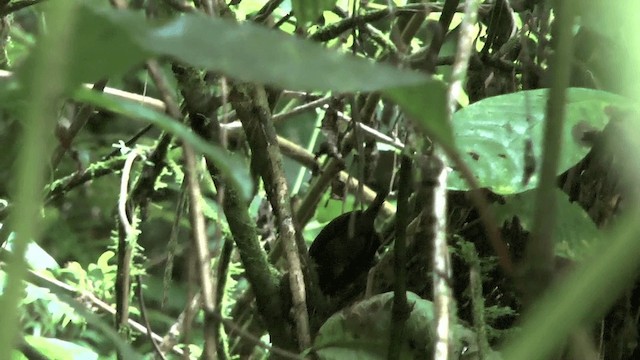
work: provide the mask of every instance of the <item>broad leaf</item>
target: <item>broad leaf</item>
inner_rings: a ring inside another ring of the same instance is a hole
[[[101,77],[121,73],[147,56],[170,56],[193,66],[219,72],[237,80],[273,85],[286,89],[348,92],[357,91],[374,91],[388,88],[426,83],[435,84],[428,76],[414,71],[399,69],[327,49],[318,44],[250,23],[239,23],[197,14],[185,14],[160,25],[152,25],[141,14],[130,11],[110,9],[82,2],[79,6],[79,18],[86,19],[76,24],[77,39],[70,54],[70,60],[77,68],[78,75],[83,81],[96,80]]]
[[[367,60],[329,50],[317,44],[248,23],[240,24],[221,19],[195,15],[185,15],[153,30],[149,36],[138,36],[139,45],[154,53],[168,55],[197,67],[217,71],[238,80],[274,85],[285,89],[347,92],[360,91],[374,91],[394,86],[415,85],[428,82],[429,77],[413,71],[401,70],[388,66],[374,63]]]
[[[73,75],[67,81],[65,88],[70,89],[82,82],[92,82],[104,77],[119,75],[146,58],[154,56],[169,56],[193,66],[218,72],[236,80],[273,85],[284,89],[310,91],[365,92],[389,89],[385,94],[400,105],[412,118],[418,120],[421,126],[432,139],[451,145],[451,131],[446,123],[444,110],[445,88],[444,83],[416,71],[404,70],[327,49],[318,44],[250,23],[239,23],[197,14],[185,14],[160,25],[153,25],[144,18],[142,14],[80,2],[78,6],[78,21],[75,25],[74,33],[76,37],[69,51],[68,58],[74,69]],[[22,73],[29,74],[31,61],[27,61],[21,69]],[[34,51],[31,57],[40,56],[40,52]]]
[[[538,180],[537,174],[541,161],[544,122],[547,94],[547,90],[540,89],[487,98],[458,111],[453,116],[453,130],[457,146],[463,158],[477,178],[481,186],[488,188],[497,194],[510,194],[522,192],[536,187]],[[564,132],[558,170],[559,175],[580,161],[590,151],[590,145],[585,139],[591,134],[602,130],[609,120],[606,109],[611,106],[627,107],[630,103],[627,99],[607,92],[578,88],[569,88],[567,92],[567,99]],[[467,191],[468,187],[455,170],[450,178],[449,189]],[[532,147],[532,159],[535,166],[534,173],[529,170],[531,162],[525,161],[526,150],[529,140]]]
[[[98,359],[98,354],[89,348],[59,339],[35,336],[26,336],[24,340],[32,346],[42,354],[46,354],[47,357],[52,359],[67,360],[87,360]]]

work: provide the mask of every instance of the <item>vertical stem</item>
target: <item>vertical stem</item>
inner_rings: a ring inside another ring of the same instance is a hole
[[[15,172],[15,207],[9,220],[15,234],[12,245],[13,256],[7,260],[7,278],[0,301],[0,323],[3,329],[0,339],[0,349],[5,352],[10,351],[15,343],[16,333],[19,328],[17,307],[22,296],[23,280],[27,272],[27,265],[24,258],[28,242],[39,238],[42,230],[40,213],[42,206],[42,194],[46,166],[51,145],[55,118],[52,114],[58,114],[57,102],[65,90],[68,63],[65,57],[72,37],[76,2],[69,1],[51,2],[46,13],[50,25],[48,34],[43,36],[31,55],[34,60],[30,67],[23,70],[21,79],[26,87],[24,94],[29,94],[29,100],[23,115],[23,132]]]
[[[409,197],[412,191],[413,180],[412,173],[412,159],[407,155],[402,155],[399,179],[399,188],[396,219],[396,227],[395,231],[396,235],[394,245],[394,272],[395,276],[394,287],[394,298],[392,310],[391,332],[387,359],[399,359],[406,321],[409,317],[410,311],[407,301],[406,294],[406,258],[407,228],[409,217]]]
[[[451,277],[450,256],[448,251],[446,225],[447,211],[446,191],[447,187],[448,169],[444,166],[440,166],[440,173],[437,177],[437,183],[434,188],[434,202],[433,206],[435,221],[433,265],[434,281],[434,303],[436,315],[436,333],[437,333],[434,359],[443,360],[452,358],[451,349],[453,348],[451,332],[451,323],[453,307],[452,291],[448,281]],[[451,121],[451,117],[456,107],[457,99],[462,91],[462,82],[465,77],[475,37],[474,26],[477,22],[477,15],[479,4],[479,0],[466,0],[465,5],[465,15],[462,22],[459,42],[455,60],[453,66],[451,83],[448,96],[448,121]],[[445,157],[444,151],[440,147],[436,147],[434,154],[435,160],[442,164]]]
[[[527,246],[526,252],[525,275],[527,279],[527,284],[525,301],[530,302],[546,288],[553,274],[554,262],[554,251],[553,230],[555,225],[556,209],[555,197],[556,181],[556,174],[561,148],[561,140],[563,127],[566,93],[566,89],[569,84],[570,67],[573,50],[572,28],[574,19],[571,1],[556,1],[555,12],[555,18],[552,28],[552,33],[555,53],[551,60],[549,78],[553,80],[549,93],[546,113],[542,162],[539,185],[536,194],[536,211],[533,223],[532,236]]]

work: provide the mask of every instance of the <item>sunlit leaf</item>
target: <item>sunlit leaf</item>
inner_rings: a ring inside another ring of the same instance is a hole
[[[41,337],[37,336],[25,336],[25,341],[42,354],[45,354],[48,358],[60,360],[87,360],[98,359],[98,354],[89,348],[66,341],[54,338]]]

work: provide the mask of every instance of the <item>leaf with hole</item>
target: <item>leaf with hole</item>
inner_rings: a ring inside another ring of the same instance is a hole
[[[545,111],[547,99],[547,90],[541,89],[508,94],[484,99],[454,113],[452,126],[457,147],[463,159],[476,177],[481,186],[503,195],[522,192],[536,187],[538,183],[538,172],[541,162]],[[568,88],[565,121],[562,139],[561,151],[557,173],[560,174],[573,166],[586,156],[591,147],[590,140],[602,130],[609,121],[608,107],[630,107],[630,101],[620,96],[602,91],[579,88]],[[455,170],[449,178],[449,190],[469,190],[466,183]]]

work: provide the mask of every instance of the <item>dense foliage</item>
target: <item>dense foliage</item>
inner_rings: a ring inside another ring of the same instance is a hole
[[[0,309],[0,349],[11,349],[13,359],[183,358],[460,359],[638,359],[640,292],[637,281],[639,179],[637,170],[638,72],[638,26],[631,18],[638,6],[632,1],[486,1],[186,0],[41,1],[0,0],[1,79],[0,84]],[[372,202],[374,211],[356,212]]]

